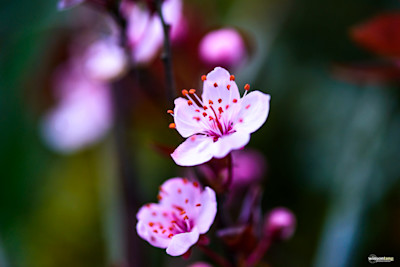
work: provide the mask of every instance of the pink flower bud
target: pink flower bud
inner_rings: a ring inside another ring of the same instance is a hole
[[[245,58],[246,54],[246,50],[244,42],[240,34],[235,30],[231,28],[225,28],[223,29],[217,30],[210,32],[204,36],[200,43],[199,48],[199,53],[200,57],[206,64],[213,65],[218,65],[228,67],[234,66],[240,63]]]
[[[213,266],[205,262],[197,262],[195,263],[194,263],[188,266],[189,267],[211,267]]]
[[[267,218],[265,223],[266,223],[265,227],[266,235],[271,237],[276,240],[286,240],[292,237],[294,233],[296,226],[296,219],[294,214],[288,209],[283,207],[279,207],[272,210],[269,214]]]

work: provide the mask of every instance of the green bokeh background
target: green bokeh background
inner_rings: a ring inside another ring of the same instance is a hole
[[[367,255],[394,256],[396,262],[400,253],[400,156],[400,94],[398,85],[355,85],[339,80],[332,75],[331,68],[334,62],[352,62],[370,59],[376,57],[351,43],[348,33],[350,27],[382,11],[400,9],[399,1],[354,0],[240,1],[186,1],[185,5],[195,5],[199,13],[210,14],[205,23],[211,27],[233,25],[241,28],[255,39],[256,49],[252,61],[237,75],[239,84],[251,83],[253,87],[272,94],[271,111],[266,125],[253,135],[249,146],[260,150],[268,160],[263,207],[266,211],[276,206],[287,206],[295,212],[298,220],[298,229],[293,239],[272,248],[265,257],[271,266],[368,266]],[[48,84],[42,83],[52,70],[51,55],[65,33],[65,25],[74,9],[63,12],[56,11],[56,0],[27,1],[5,1],[0,6],[0,189],[0,266],[46,267],[51,266],[111,266],[121,259],[119,218],[120,204],[112,139],[109,135],[100,143],[76,154],[65,156],[55,154],[45,147],[39,135],[38,124],[48,102]],[[146,201],[154,201],[159,183],[181,172],[170,159],[161,156],[150,146],[154,141],[177,145],[181,138],[166,129],[169,117],[161,118],[159,107],[149,107],[147,121],[135,119],[136,131],[132,134],[138,177]],[[188,262],[166,256],[163,251],[148,246],[149,266],[185,266]]]

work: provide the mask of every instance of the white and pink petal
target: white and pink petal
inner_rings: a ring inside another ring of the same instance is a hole
[[[217,211],[217,204],[215,191],[208,187],[207,186],[203,192],[202,192],[200,200],[200,205],[202,206],[199,206],[200,209],[197,216],[196,220],[196,224],[199,230],[199,233],[202,234],[206,233],[209,229],[214,221]]]
[[[241,101],[241,107],[236,117],[234,124],[235,124],[234,128],[239,132],[253,133],[261,127],[265,122],[268,116],[270,107],[270,95],[263,93],[259,91],[253,91],[245,96]]]
[[[203,91],[202,98],[204,103],[208,104],[210,99],[214,106],[216,111],[218,111],[220,107],[224,110],[230,111],[228,107],[232,105],[232,101],[240,99],[239,91],[233,75],[231,75],[225,68],[217,67],[207,75],[205,80],[203,84]]]
[[[187,252],[190,247],[194,245],[198,241],[199,237],[199,232],[197,228],[198,227],[194,227],[191,232],[189,232],[178,234],[173,236],[166,250],[167,254],[171,255],[172,256],[178,256],[182,255]]]
[[[182,137],[188,137],[195,134],[203,132],[205,129],[204,122],[200,119],[202,119],[202,112],[203,110],[199,107],[194,107],[193,104],[191,105],[188,104],[188,100],[181,97],[174,101],[175,106],[174,111],[174,121],[176,126],[176,130],[180,133]]]
[[[214,155],[214,148],[215,150],[213,138],[205,135],[193,135],[185,140],[181,145],[179,145],[171,155],[176,164],[183,166],[193,166],[201,164],[211,160]]]
[[[218,139],[219,140],[214,143],[214,150],[213,148],[215,158],[222,158],[228,155],[231,151],[242,148],[249,142],[250,138],[250,134],[246,132],[241,131],[237,131],[233,133],[228,135],[225,135]]]

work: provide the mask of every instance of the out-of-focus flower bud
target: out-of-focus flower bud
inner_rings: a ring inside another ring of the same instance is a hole
[[[242,150],[237,150],[232,152],[233,170],[233,177],[231,187],[241,187],[259,182],[263,177],[265,173],[266,167],[266,161],[263,155],[255,150],[249,149],[244,149]]]
[[[200,43],[199,48],[199,55],[201,60],[205,63],[209,65],[217,65],[227,67],[231,67],[237,65],[245,59],[247,53],[245,44],[241,36],[235,29],[229,28],[225,28],[210,32],[204,36]]]
[[[194,263],[188,266],[189,267],[211,267],[213,266],[209,264],[204,262],[198,262]]]
[[[270,237],[274,240],[285,240],[289,239],[293,236],[296,226],[296,218],[294,214],[288,209],[283,207],[279,207],[272,210],[267,217],[265,223],[265,234]]]

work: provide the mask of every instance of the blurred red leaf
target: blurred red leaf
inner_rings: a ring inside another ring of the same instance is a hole
[[[392,57],[400,57],[400,12],[396,12],[394,13],[389,13],[381,14],[367,21],[352,28],[350,32],[352,39],[361,46],[371,51],[380,55]]]
[[[367,63],[363,63],[337,64],[333,65],[332,70],[333,75],[337,78],[341,80],[358,84],[374,83],[378,84],[387,83],[400,83],[400,66],[395,62],[369,62]]]

